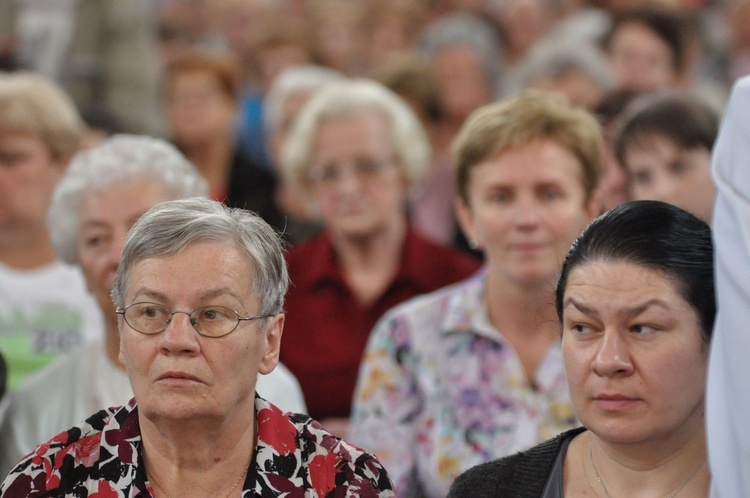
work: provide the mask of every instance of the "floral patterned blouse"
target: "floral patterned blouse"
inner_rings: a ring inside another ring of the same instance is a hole
[[[38,447],[12,470],[0,488],[0,496],[9,498],[32,497],[144,498],[153,496],[153,489],[147,479],[143,463],[137,404],[133,398],[125,407],[102,410],[80,425],[60,434]],[[274,405],[256,396],[255,405],[258,423],[258,444],[242,490],[242,497],[270,496],[299,497],[393,497],[392,485],[385,470],[373,456],[328,433],[315,421],[304,415],[283,413]]]
[[[445,496],[454,478],[470,467],[525,449],[578,425],[569,396],[559,342],[552,347],[540,365],[531,385],[514,349],[489,322],[484,298],[486,275],[484,271],[464,281],[413,299],[389,311],[377,324],[369,340],[355,392],[350,440],[376,455],[389,471],[398,496]]]

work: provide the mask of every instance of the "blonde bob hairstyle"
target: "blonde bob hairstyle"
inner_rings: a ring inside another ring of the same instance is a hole
[[[505,151],[539,140],[551,140],[569,150],[578,160],[582,169],[582,179],[587,201],[597,187],[603,166],[604,144],[601,127],[593,115],[584,109],[574,107],[561,95],[549,92],[530,90],[518,95],[477,109],[469,116],[452,143],[452,150],[456,160],[456,173],[458,191],[464,202],[469,203],[467,188],[472,168],[485,161],[495,158]]]
[[[299,193],[309,205],[314,206],[313,184],[309,177],[309,173],[315,138],[321,124],[326,120],[345,118],[366,113],[377,113],[383,116],[391,132],[393,147],[397,161],[412,192],[420,187],[428,171],[431,151],[425,132],[420,122],[409,106],[395,93],[373,79],[351,79],[330,83],[316,93],[301,111],[293,126],[281,152],[281,169],[285,179],[293,189]]]
[[[45,77],[31,72],[22,71],[13,73],[0,73],[0,131],[29,134],[39,138],[48,148],[54,160],[66,160],[76,153],[81,143],[84,127],[83,121],[72,99],[60,86]]]

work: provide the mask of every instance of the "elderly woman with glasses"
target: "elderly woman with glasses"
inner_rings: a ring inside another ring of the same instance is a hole
[[[4,475],[38,444],[67,429],[101,408],[124,405],[134,395],[129,380],[118,358],[119,344],[118,318],[110,295],[126,234],[138,218],[155,204],[167,200],[207,195],[206,181],[175,147],[161,140],[145,136],[117,135],[93,150],[77,154],[55,190],[48,214],[48,222],[56,252],[65,262],[80,266],[89,290],[95,297],[104,322],[97,339],[34,375],[9,394],[7,415],[0,425],[0,474]],[[286,411],[306,412],[298,382],[281,364],[270,375],[261,377],[258,383],[259,393]]]
[[[369,334],[377,319],[389,308],[409,298],[460,280],[478,269],[479,263],[463,253],[430,242],[411,227],[407,214],[410,194],[418,189],[427,172],[430,150],[424,131],[408,105],[394,93],[374,81],[362,79],[331,83],[316,93],[299,115],[282,149],[282,168],[290,184],[323,221],[324,233],[319,237],[292,249],[287,256],[292,284],[287,300],[287,333],[281,359],[299,379],[311,414],[334,432],[344,434],[361,357]]]
[[[161,202],[142,216],[128,233],[111,293],[119,314],[120,354],[135,395],[125,407],[103,410],[37,448],[12,471],[0,488],[2,496],[180,496],[392,496],[391,483],[385,470],[374,457],[330,434],[308,416],[284,412],[255,393],[258,374],[268,374],[277,366],[284,319],[283,308],[288,279],[281,243],[275,231],[254,213],[202,198]]]

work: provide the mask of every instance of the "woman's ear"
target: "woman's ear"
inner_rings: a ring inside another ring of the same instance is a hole
[[[472,249],[477,250],[481,248],[481,241],[478,240],[474,224],[473,213],[470,206],[467,203],[461,196],[457,196],[454,201],[454,209],[456,218],[463,233]]]
[[[281,340],[285,318],[283,312],[266,319],[270,321],[266,325],[266,339],[264,344],[265,350],[260,362],[259,373],[265,375],[274,370],[279,360]]]

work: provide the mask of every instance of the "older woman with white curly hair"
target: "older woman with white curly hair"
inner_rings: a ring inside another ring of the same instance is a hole
[[[134,394],[119,358],[119,337],[117,316],[110,294],[126,234],[143,213],[159,202],[176,199],[207,196],[207,184],[194,167],[175,147],[161,140],[144,136],[116,135],[96,148],[76,155],[54,192],[47,218],[54,247],[62,260],[81,267],[89,290],[96,299],[104,319],[104,333],[102,337],[30,378],[18,389],[9,394],[8,410],[0,426],[0,473],[5,473],[25,454],[33,450],[36,445],[86,418],[97,410],[126,403]],[[281,366],[259,383],[261,393],[287,410],[306,411],[300,389],[292,374]]]

